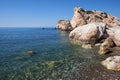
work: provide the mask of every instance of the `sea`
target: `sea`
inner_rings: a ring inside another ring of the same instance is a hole
[[[80,46],[71,42],[69,39],[69,31],[61,31],[55,28],[0,28],[0,80],[86,80],[84,79],[89,80],[91,75],[89,74],[90,75],[85,74],[87,73],[86,69],[89,72],[88,68],[87,68],[90,63],[99,62],[99,56],[100,55],[96,54],[96,51],[91,49],[84,49]]]

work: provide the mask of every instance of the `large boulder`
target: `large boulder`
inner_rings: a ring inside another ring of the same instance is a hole
[[[111,56],[113,57],[109,57],[105,60],[101,62],[103,66],[104,66],[108,69],[111,70],[120,71],[120,56]]]
[[[111,39],[113,39],[114,42],[117,47],[120,47],[120,28],[118,27],[116,28],[110,28],[106,30],[108,35]]]
[[[72,30],[73,29],[69,20],[59,20],[57,24],[58,29],[65,31]]]
[[[90,44],[88,43],[92,44],[95,43],[99,40],[105,38],[106,38],[106,30],[105,32],[106,27],[105,23],[99,22],[101,23],[96,22],[94,23],[92,23],[78,27],[74,29],[74,30],[70,32],[69,36],[70,40],[81,44],[81,43],[85,43]]]
[[[111,15],[101,11],[92,10],[92,11],[85,10],[79,7],[75,7],[74,10],[74,14],[72,19],[71,22],[72,27],[75,28],[79,26],[81,26],[89,23],[98,22],[102,22],[106,23],[108,27],[115,27],[119,26],[120,28],[120,23],[119,19],[118,19],[115,17]]]

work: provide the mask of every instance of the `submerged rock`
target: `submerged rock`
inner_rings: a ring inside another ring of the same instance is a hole
[[[79,7],[75,7],[74,10],[74,14],[72,19],[71,22],[72,27],[75,28],[79,26],[81,26],[89,23],[98,22],[102,22],[106,23],[108,27],[115,27],[119,26],[120,28],[120,23],[119,19],[118,19],[115,17],[107,13],[101,11],[91,10],[92,11],[85,10]]]
[[[120,71],[120,56],[111,56],[113,57],[109,57],[105,60],[100,63],[108,69],[111,70]]]
[[[69,31],[73,29],[69,20],[59,20],[57,24],[58,29],[65,31]]]
[[[75,28],[74,30],[70,32],[69,36],[70,40],[71,40],[78,43],[86,43],[89,44],[87,43],[93,44],[97,42],[99,40],[105,38],[106,32],[105,31],[106,27],[105,23],[99,22],[101,23],[99,23],[95,22],[97,23],[92,23],[79,27]]]
[[[60,63],[61,65],[63,61],[61,60],[57,61],[49,61],[45,62],[41,65],[46,66],[49,68],[52,68],[59,65]]]
[[[27,54],[31,56],[32,56],[36,53],[34,51],[30,50],[31,51],[27,51]]]

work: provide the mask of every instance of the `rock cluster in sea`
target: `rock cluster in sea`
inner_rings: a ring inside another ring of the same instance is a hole
[[[75,7],[74,10],[74,14],[72,18],[71,22],[71,26],[69,23],[70,21],[68,20],[59,20],[57,24],[58,28],[63,29],[61,30],[71,30],[71,28],[69,29],[69,27],[71,27],[74,29],[74,28],[84,25],[95,22],[104,22],[107,26],[108,27],[112,27],[110,28],[115,27],[120,27],[120,20],[116,17],[109,14],[105,12],[94,10],[85,10],[79,7]],[[67,26],[66,24],[67,22]]]
[[[82,45],[82,47],[87,48],[91,48],[99,44],[99,49],[98,53],[100,54],[104,54],[108,53],[112,51],[112,48],[119,47],[120,47],[120,20],[116,17],[109,14],[105,12],[100,11],[92,10],[91,11],[85,10],[79,7],[75,7],[74,10],[74,14],[72,19],[71,22],[68,20],[62,20],[58,21],[57,27],[62,30],[67,31],[67,30],[71,30],[70,35],[69,33],[69,37],[71,41],[72,42]],[[118,71],[119,69],[120,71],[120,67],[116,70],[116,66],[111,66],[115,68],[109,69],[114,70]],[[106,65],[108,65],[109,65],[109,61],[106,61]],[[117,62],[120,64],[120,61]],[[108,67],[106,66],[107,68],[108,70]],[[115,56],[114,58],[116,58]]]

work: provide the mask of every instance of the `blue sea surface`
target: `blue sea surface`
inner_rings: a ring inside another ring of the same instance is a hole
[[[66,59],[69,58],[70,58],[70,60],[78,59],[76,57],[77,57],[86,58],[89,62],[92,56],[93,58],[94,54],[91,50],[85,50],[81,48],[78,46],[71,44],[69,40],[69,32],[66,32],[58,30],[54,28],[0,28],[0,80],[40,80],[54,79],[56,80],[59,73],[57,73],[51,77],[53,75],[48,74],[47,69],[51,70],[51,69],[43,67],[42,66],[42,69],[40,65],[50,61],[58,61],[65,60],[70,61]],[[31,56],[26,52],[31,51],[35,52],[36,53]],[[55,62],[51,62],[50,65],[48,62],[47,65],[51,67],[51,63],[52,64]],[[70,63],[72,66],[74,65]],[[65,71],[64,68],[62,70]],[[79,56],[77,55],[78,53],[79,55]],[[58,72],[60,71],[55,71]],[[74,57],[72,56],[76,56]],[[59,69],[61,70],[61,68]],[[91,53],[93,54],[90,54]]]

